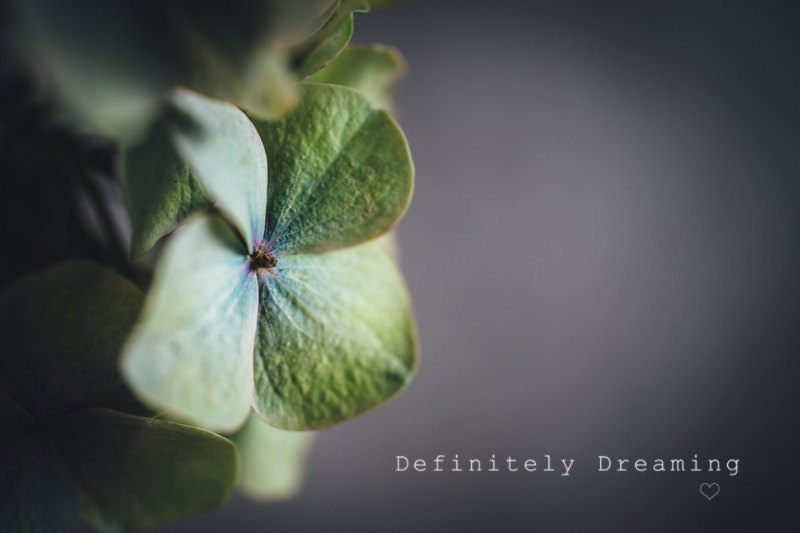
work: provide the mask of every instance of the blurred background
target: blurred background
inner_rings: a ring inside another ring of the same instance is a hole
[[[369,414],[320,433],[310,458],[305,488],[295,500],[262,505],[238,496],[223,510],[154,529],[159,532],[237,531],[744,531],[790,529],[798,488],[798,334],[800,185],[798,159],[798,17],[789,3],[713,2],[409,1],[357,18],[354,41],[398,46],[410,68],[397,94],[398,119],[407,134],[416,163],[416,198],[399,228],[403,266],[417,313],[422,359],[415,381],[398,398]],[[543,472],[396,472],[396,455],[432,462],[437,454],[465,458],[575,459],[569,478]],[[597,472],[597,455],[634,459],[693,457],[740,460],[738,473]],[[710,502],[698,492],[703,482],[719,482],[721,492]]]

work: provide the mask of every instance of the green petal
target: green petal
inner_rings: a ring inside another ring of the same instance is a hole
[[[47,0],[17,0],[17,4],[27,24],[24,36],[42,77],[52,84],[70,112],[96,133],[117,140],[129,140],[141,134],[158,111],[163,93],[177,80],[178,64],[177,50],[158,6],[148,3],[126,2],[62,2]]]
[[[400,129],[387,113],[373,108],[362,95],[348,88],[314,84],[302,84],[301,106],[279,123],[256,122],[256,126],[267,150],[270,180],[267,219],[267,238],[280,255],[302,252],[330,250],[358,244],[388,231],[401,217],[410,201],[413,185],[413,166],[406,141]]]
[[[142,413],[142,408],[131,395],[118,372],[118,356],[142,306],[143,296],[140,290],[115,272],[95,264],[81,261],[62,264],[24,278],[5,290],[0,298],[0,390],[34,417],[54,417],[82,407],[101,406]]]
[[[301,487],[304,476],[306,461],[314,436],[313,432],[286,431],[272,427],[253,413],[241,431],[230,437],[238,449],[242,466],[241,470],[240,487],[244,493],[254,499],[273,500],[289,498],[295,495]]]
[[[323,67],[341,52],[349,42],[353,33],[353,17],[355,12],[368,12],[369,4],[364,0],[343,0],[333,15],[319,31],[305,41],[293,47],[291,51],[293,70],[300,79],[306,78]]]
[[[158,522],[174,520],[219,507],[226,502],[237,477],[238,459],[235,447],[231,442],[207,431],[178,424],[133,416],[106,409],[79,410],[61,422],[56,445],[78,487],[78,503],[82,517],[101,531],[124,531],[141,528]]]
[[[142,143],[122,151],[119,160],[119,174],[125,201],[132,225],[131,255],[136,258],[149,250],[158,240],[172,231],[191,214],[208,207],[210,203],[201,187],[190,174],[188,164],[178,155],[165,121],[161,120],[153,127]]]
[[[122,357],[123,374],[136,393],[151,406],[170,410],[172,415],[214,430],[231,431],[243,424],[249,412],[252,393],[252,359],[257,310],[258,294],[255,276],[251,273],[245,247],[228,223],[216,214],[201,214],[174,232],[157,265],[140,321],[131,335]]]
[[[358,90],[367,97],[373,106],[383,109],[389,110],[393,109],[393,96],[397,83],[406,71],[406,64],[399,52],[392,48],[379,45],[350,45],[323,69],[309,78],[308,81],[348,86]]]
[[[262,275],[257,347],[255,361],[256,389],[256,410],[269,424],[286,429],[314,429],[329,426],[362,413],[384,402],[397,393],[408,383],[415,368],[417,354],[415,329],[408,297],[402,277],[393,261],[375,242],[340,251],[320,254],[306,254],[281,258],[272,274]]]
[[[263,145],[253,125],[241,111],[231,104],[213,100],[187,90],[178,90],[173,93],[172,102],[179,115],[174,122],[174,140],[179,152],[185,158],[193,174],[209,197],[229,219],[241,235],[250,250],[255,239],[264,233],[267,190],[267,162]]]

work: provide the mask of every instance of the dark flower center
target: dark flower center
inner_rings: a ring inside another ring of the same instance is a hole
[[[277,264],[277,260],[273,254],[269,251],[264,249],[256,249],[250,256],[251,269],[257,272],[265,269],[274,268]]]

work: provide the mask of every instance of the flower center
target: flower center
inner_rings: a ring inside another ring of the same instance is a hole
[[[277,260],[273,254],[269,251],[264,249],[256,249],[250,256],[250,261],[251,269],[256,272],[275,267],[277,264]]]

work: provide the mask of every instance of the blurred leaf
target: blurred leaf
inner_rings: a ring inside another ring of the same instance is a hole
[[[224,502],[236,479],[238,460],[234,445],[223,438],[198,429],[143,418],[108,408],[145,412],[123,384],[117,369],[119,350],[141,306],[142,293],[129,282],[112,271],[84,261],[62,264],[19,280],[0,295],[0,449],[0,523],[12,531],[30,532],[71,531],[77,518],[76,504],[82,516],[103,531],[125,531],[155,522],[174,519],[219,506]]]
[[[144,412],[120,378],[117,368],[117,356],[138,315],[143,299],[141,291],[113,271],[88,262],[78,261],[63,264],[21,279],[0,295],[0,388],[17,404],[36,418],[56,416],[79,408],[99,406],[140,413]]]
[[[224,2],[209,0],[172,0],[176,12],[207,48],[232,66],[235,72],[242,72],[249,67],[251,53],[259,47],[277,45],[290,45],[309,37],[329,19],[339,4],[339,0],[231,0]]]
[[[255,122],[267,152],[269,179],[266,237],[270,246],[280,255],[337,249],[369,240],[389,230],[404,213],[410,200],[413,186],[413,166],[406,141],[400,129],[387,113],[371,107],[365,98],[355,91],[346,88],[315,84],[301,84],[302,105],[279,123]]]
[[[184,85],[212,97],[233,102],[263,120],[277,120],[297,104],[296,88],[297,76],[290,71],[286,48],[309,37],[326,22],[339,4],[339,0],[242,0],[224,3],[181,0],[177,5],[182,17],[187,21],[183,29],[184,46],[189,66],[186,70],[189,74],[183,81]]]
[[[395,49],[379,45],[351,45],[346,48],[330,63],[323,69],[309,78],[307,81],[348,86],[356,89],[366,96],[373,106],[392,111],[394,106],[393,96],[397,83],[406,71],[406,64],[403,58]]]
[[[244,423],[250,410],[253,378],[252,359],[258,301],[256,278],[250,270],[246,248],[229,224],[216,214],[203,214],[194,218],[176,231],[166,245],[157,267],[140,322],[131,335],[122,357],[122,370],[127,381],[141,398],[155,407],[169,409],[170,415],[221,431],[234,431]]]
[[[183,425],[133,416],[106,409],[93,408],[80,410],[70,415],[60,423],[57,446],[79,488],[78,501],[82,517],[97,528],[107,531],[138,529],[158,522],[175,520],[219,507],[225,503],[236,481],[238,470],[238,458],[235,446],[229,441],[207,431]]]
[[[314,437],[313,432],[300,432],[283,430],[272,427],[253,414],[242,429],[230,437],[238,449],[242,466],[241,471],[240,487],[244,493],[255,499],[272,500],[288,498],[294,496],[302,485],[307,457]]]
[[[416,332],[408,296],[402,276],[391,258],[374,241],[360,246],[334,252],[281,257],[275,273],[263,279],[255,358],[255,408],[262,418],[275,427],[290,429],[320,429],[353,417],[379,405],[398,393],[410,380],[416,365]]]
[[[290,54],[291,58],[292,69],[300,79],[305,78],[322,68],[342,51],[348,45],[353,33],[353,17],[355,12],[366,13],[369,9],[369,3],[365,0],[343,0],[333,15],[321,29],[307,40],[293,47]]]
[[[176,82],[179,64],[178,51],[156,3],[127,0],[108,2],[81,0],[66,2],[55,0],[16,0],[16,6],[26,26],[25,39],[35,67],[40,77],[52,85],[70,113],[93,132],[114,140],[127,141],[139,137],[158,111],[163,93]]]

